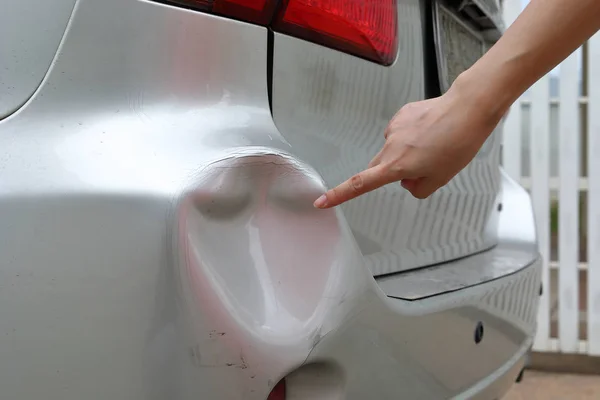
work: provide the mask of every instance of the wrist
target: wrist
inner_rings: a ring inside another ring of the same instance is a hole
[[[487,74],[471,68],[459,75],[447,93],[455,97],[472,113],[474,118],[481,118],[483,124],[490,124],[495,126],[508,111],[513,102],[518,98],[519,94],[516,90],[511,90],[511,85],[507,83],[501,83],[500,75],[492,76],[495,73]]]

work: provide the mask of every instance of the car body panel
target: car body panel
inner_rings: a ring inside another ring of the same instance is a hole
[[[48,69],[54,57],[72,12],[76,0],[57,0],[40,2],[33,0],[3,0],[0,15],[0,120],[15,111],[27,101],[40,84]]]
[[[388,296],[407,300],[416,300],[464,289],[496,279],[505,277],[523,269],[538,261],[539,257],[535,224],[531,209],[529,194],[502,171],[502,188],[500,200],[501,207],[496,210],[498,215],[497,228],[498,244],[489,250],[456,260],[400,274],[392,274],[377,278],[377,282],[381,288]],[[518,225],[513,221],[521,221]]]
[[[359,399],[373,397],[391,399],[401,395],[413,399],[475,398],[486,390],[498,377],[498,371],[511,369],[516,366],[521,366],[532,343],[529,337],[534,330],[537,306],[518,309],[517,304],[535,304],[532,292],[520,292],[527,297],[515,297],[515,284],[533,289],[539,285],[540,263],[536,263],[508,278],[473,287],[468,298],[457,292],[419,301],[413,308],[399,300],[390,299],[385,308],[372,301],[364,311],[353,317],[349,327],[336,330],[315,347],[306,363],[330,363],[338,366],[344,373],[343,395],[338,398]],[[517,367],[511,380],[495,390],[486,399],[502,398],[520,371]],[[485,335],[478,345],[474,339],[477,323],[483,323]],[[516,310],[523,311],[522,317],[517,318]],[[513,311],[509,312],[508,303],[514,304]]]
[[[465,289],[413,301],[389,298],[373,276],[368,260],[362,255],[346,210],[316,210],[311,201],[326,188],[321,167],[287,130],[275,125],[269,106],[267,65],[269,58],[267,28],[141,0],[79,0],[55,59],[39,89],[22,109],[0,122],[0,321],[0,352],[0,385],[4,397],[12,399],[151,399],[264,400],[273,386],[289,373],[290,399],[362,399],[366,393],[437,400],[439,396],[502,395],[516,376],[535,329],[539,262],[506,276]],[[524,213],[531,216],[529,198],[513,198]],[[478,345],[472,337],[479,322],[485,326],[485,335]],[[417,99],[422,83],[414,83],[418,89],[397,102]],[[318,379],[320,371],[333,378],[328,383]],[[485,229],[501,227],[500,218]]]

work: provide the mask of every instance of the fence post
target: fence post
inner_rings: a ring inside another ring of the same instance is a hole
[[[544,290],[539,303],[537,334],[534,343],[534,351],[547,351],[550,347],[550,304],[549,297],[550,291],[549,276],[550,236],[549,215],[550,211],[549,202],[549,169],[550,163],[549,156],[550,150],[549,113],[550,109],[549,100],[549,84],[548,77],[544,76],[532,86],[531,117],[531,193],[537,227],[539,248],[542,259],[542,283]]]
[[[559,343],[561,351],[567,353],[577,353],[579,348],[579,273],[578,269],[579,259],[579,194],[580,164],[580,130],[579,81],[578,58],[580,54],[576,51],[567,58],[560,67],[559,122],[559,167],[560,181],[559,204],[559,268],[558,272],[559,306]]]
[[[589,185],[588,194],[588,294],[588,351],[590,355],[600,356],[600,33],[597,33],[588,43],[589,48],[588,61],[588,82],[589,86],[588,121],[588,181]]]

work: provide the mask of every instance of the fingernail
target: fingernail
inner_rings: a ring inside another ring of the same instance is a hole
[[[314,203],[314,207],[318,208],[322,208],[326,206],[327,204],[327,198],[325,194],[322,194]]]

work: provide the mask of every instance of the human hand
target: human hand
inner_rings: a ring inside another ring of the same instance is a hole
[[[471,97],[451,89],[440,97],[408,104],[403,107],[391,120],[385,131],[385,143],[382,150],[375,156],[366,169],[326,193],[314,202],[316,208],[328,208],[333,207],[392,182],[401,181],[402,186],[418,199],[426,198],[448,182],[471,161],[496,126],[502,114],[486,112],[485,106]]]

